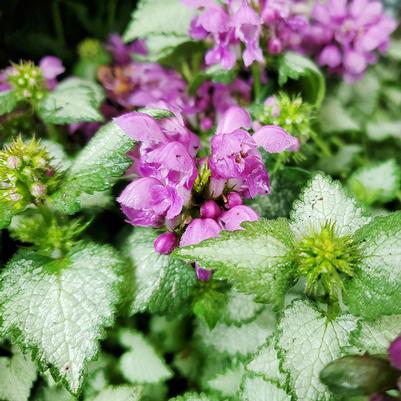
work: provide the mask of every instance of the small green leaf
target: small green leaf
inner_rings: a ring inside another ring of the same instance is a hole
[[[0,294],[0,311],[2,318],[1,335],[11,336],[12,341],[22,344],[26,348],[35,350],[33,354],[39,361],[43,367],[50,366],[52,373],[56,379],[61,379],[73,393],[78,393],[82,384],[86,363],[96,356],[98,348],[97,340],[103,335],[104,328],[111,325],[113,319],[115,306],[119,300],[119,289],[120,278],[118,273],[122,266],[122,261],[112,248],[91,243],[83,243],[76,246],[64,259],[54,260],[40,255],[28,250],[21,250],[14,256],[2,272]]]
[[[48,94],[39,105],[38,112],[43,121],[48,124],[67,124],[83,122],[103,121],[103,116],[99,111],[99,107],[104,96],[101,88],[96,83],[75,78],[70,78],[59,84],[54,91]]]
[[[17,100],[13,91],[9,90],[11,91],[6,91],[0,92],[0,116],[7,113],[11,112],[15,108],[17,104]]]
[[[215,290],[212,288],[206,290],[194,301],[193,310],[194,313],[198,318],[203,319],[210,329],[213,329],[221,318],[221,311],[224,310],[225,306],[227,302],[227,295],[223,292]]]
[[[53,195],[51,200],[58,211],[67,214],[72,214],[80,210],[80,196],[83,194],[92,194],[99,191],[104,191],[112,187],[116,181],[126,170],[132,162],[125,154],[133,147],[134,143],[115,123],[111,122],[101,128],[86,146],[79,154],[68,171],[66,176],[60,189]]]
[[[139,332],[124,330],[120,334],[120,341],[123,346],[130,349],[122,355],[119,362],[119,367],[121,372],[125,379],[132,383],[157,383],[171,378],[172,373],[163,359],[159,356],[155,350]]]
[[[8,205],[4,203],[0,203],[0,230],[8,227],[11,222],[11,220],[13,216],[13,211]]]
[[[342,315],[333,320],[326,317],[308,301],[298,300],[292,303],[284,312],[278,327],[278,333],[277,344],[283,367],[289,374],[292,391],[299,401],[327,401],[331,399],[331,395],[325,385],[320,382],[319,377],[320,371],[329,363],[342,355],[342,348],[348,345],[350,334],[357,327],[357,321],[352,315]]]
[[[304,98],[309,102],[319,107],[325,97],[325,80],[319,68],[310,59],[296,53],[288,52],[279,58],[278,73],[279,71],[279,85],[281,86],[287,83],[289,79],[295,80],[296,82],[303,91]]]
[[[342,236],[353,233],[371,220],[366,216],[367,212],[357,206],[356,201],[347,195],[340,184],[321,174],[317,174],[310,182],[305,189],[299,200],[295,202],[291,217],[292,221],[291,228],[294,233],[297,241],[313,233],[319,233],[322,227],[328,223],[334,224],[337,235]]]
[[[197,335],[201,342],[209,350],[205,352],[210,352],[210,348],[215,352],[232,356],[248,356],[256,351],[266,340],[272,334],[275,324],[275,316],[268,308],[264,313],[260,314],[256,319],[251,322],[238,327],[234,325],[227,325],[219,322],[214,329],[210,330],[207,325],[200,321],[197,330]]]
[[[207,381],[207,385],[210,389],[219,392],[222,396],[226,396],[233,397],[239,391],[242,378],[245,372],[244,368],[243,363],[239,363],[234,366],[228,367],[224,371],[217,374],[213,377]]]
[[[111,386],[101,391],[93,401],[138,401],[141,399],[141,395],[142,391],[141,387],[138,387],[126,385],[120,385],[118,386]]]
[[[182,311],[186,301],[188,300],[197,281],[193,268],[187,264],[168,255],[161,255],[155,252],[153,243],[157,235],[153,229],[136,228],[132,235],[128,239],[126,247],[126,251],[132,261],[135,268],[135,276],[136,286],[135,297],[131,309],[132,313],[148,311],[155,313],[176,313]]]
[[[401,315],[394,315],[390,316],[380,316],[377,320],[371,321],[361,320],[359,329],[352,333],[351,343],[362,351],[373,355],[378,354],[386,355],[390,344],[401,332]]]
[[[251,375],[246,375],[241,386],[242,388],[240,395],[241,401],[291,401],[292,399],[290,395],[282,388],[276,383],[266,380],[262,377]]]
[[[194,245],[176,249],[174,255],[180,258],[197,262],[202,266],[212,269],[216,269],[215,277],[229,280],[238,291],[254,295],[257,301],[273,303],[278,308],[282,305],[285,292],[289,286],[292,272],[287,263],[286,257],[291,246],[292,236],[286,220],[267,221],[263,220],[243,224],[245,230],[232,232],[222,232],[219,238],[210,239]]]
[[[358,199],[370,205],[378,202],[381,203],[385,203],[394,200],[397,195],[397,191],[401,189],[401,171],[395,160],[392,159],[387,161],[376,164],[377,165],[363,167],[353,173],[349,179],[347,184],[350,189]]]
[[[279,358],[273,342],[273,338],[269,338],[267,342],[263,345],[253,357],[246,367],[248,371],[256,374],[261,375],[266,379],[270,381],[278,383],[278,384],[286,382],[286,375],[281,371]]]
[[[132,13],[131,20],[124,34],[124,41],[128,42],[138,38],[145,38],[157,35],[161,35],[175,37],[184,37],[188,38],[189,25],[194,12],[191,8],[187,7],[178,0],[141,0],[136,8]]]
[[[37,391],[33,400],[34,401],[76,401],[76,398],[69,392],[65,389],[61,387],[56,386],[52,387],[48,387],[42,386],[38,392]]]
[[[401,212],[397,212],[388,216],[375,218],[371,223],[358,231],[356,238],[360,244],[360,252],[364,257],[358,270],[353,278],[346,283],[345,300],[353,314],[362,316],[368,319],[375,319],[385,315],[396,315],[401,314],[401,294],[400,290],[401,280],[401,268],[400,264],[401,252]]]
[[[11,358],[5,357],[0,357],[0,399],[8,401],[27,401],[29,397],[33,384],[37,377],[36,370],[36,365],[31,361],[29,357],[25,356],[18,350],[14,350],[15,352]]]
[[[160,119],[174,117],[175,115],[174,113],[169,110],[164,109],[150,108],[142,108],[144,109],[139,109],[138,111],[149,115],[150,116],[156,119]]]

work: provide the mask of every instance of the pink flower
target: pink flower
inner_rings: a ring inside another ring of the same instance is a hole
[[[207,239],[216,237],[220,234],[221,228],[218,223],[214,220],[209,218],[198,218],[191,221],[191,222],[187,227],[184,233],[181,238],[180,242],[180,246],[186,246],[196,244]]]
[[[256,221],[259,219],[259,215],[251,208],[247,206],[243,205],[238,205],[223,213],[219,218],[219,222],[223,229],[229,231],[239,230],[243,230],[243,227],[241,227],[241,223],[248,221]]]
[[[129,64],[132,60],[131,54],[147,55],[147,50],[145,41],[141,40],[136,40],[129,44],[125,44],[122,39],[120,35],[116,34],[111,34],[106,45],[106,48],[111,54],[115,63],[120,65]]]
[[[56,79],[58,75],[62,74],[65,70],[61,60],[59,58],[52,56],[45,56],[40,60],[39,65],[42,71],[44,78],[46,79],[47,85],[50,90],[54,89],[57,83]]]

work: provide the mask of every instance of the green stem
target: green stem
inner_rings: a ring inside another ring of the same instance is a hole
[[[188,63],[189,62],[184,61],[181,66],[182,74],[188,83],[191,83],[192,81],[192,74],[191,69]]]
[[[256,102],[262,101],[261,100],[261,72],[258,63],[254,62],[251,67],[252,74],[253,78],[253,84],[254,94]]]

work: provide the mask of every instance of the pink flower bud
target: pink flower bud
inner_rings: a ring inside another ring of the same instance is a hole
[[[21,165],[21,161],[18,157],[14,156],[9,156],[7,160],[7,166],[11,169],[17,169]]]
[[[200,213],[201,217],[215,219],[220,216],[221,212],[220,208],[214,200],[207,200],[201,205],[200,209]]]
[[[154,248],[156,252],[166,255],[171,253],[177,245],[177,237],[175,233],[170,232],[166,232],[166,233],[161,234],[155,239],[154,244]]]
[[[31,194],[35,197],[42,197],[46,192],[46,186],[42,184],[36,183],[31,186]]]
[[[209,281],[211,277],[212,277],[213,271],[199,267],[196,263],[195,265],[195,270],[198,280],[203,281]]]
[[[236,206],[242,205],[242,198],[238,192],[231,192],[227,194],[226,199],[225,207],[228,209],[231,209]]]
[[[389,356],[390,361],[391,365],[397,369],[401,370],[401,336],[399,336],[392,342],[388,350]]]
[[[281,41],[277,38],[274,37],[270,39],[268,45],[268,49],[270,54],[277,54],[281,53],[283,49],[283,45]]]

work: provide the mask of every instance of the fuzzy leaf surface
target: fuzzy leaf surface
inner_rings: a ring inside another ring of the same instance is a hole
[[[53,92],[50,92],[39,105],[38,112],[43,121],[48,124],[69,124],[83,122],[89,122],[101,121],[105,120],[99,109],[100,104],[103,99],[102,90],[98,85],[92,82],[83,80],[76,78],[70,78],[60,83]]]
[[[401,314],[401,294],[400,290],[401,282],[401,212],[396,212],[388,216],[376,218],[368,225],[359,230],[356,237],[360,244],[360,252],[364,257],[352,280],[348,281],[346,285],[345,300],[353,314],[373,320],[384,315],[396,315]]]
[[[132,162],[125,154],[133,147],[133,142],[115,123],[111,122],[101,128],[86,146],[79,154],[68,171],[61,187],[52,197],[52,201],[57,210],[63,213],[72,214],[80,210],[80,196],[83,194],[91,194],[111,188],[118,178],[123,175]]]
[[[140,401],[142,391],[140,387],[131,386],[125,385],[121,385],[119,386],[111,386],[106,388],[99,393],[93,401]]]
[[[168,255],[162,255],[155,252],[153,243],[157,235],[152,229],[136,228],[127,241],[126,250],[135,268],[135,278],[136,286],[135,297],[131,309],[132,313],[143,312],[147,310],[153,313],[160,313],[177,311],[188,298],[191,294],[192,290],[196,283],[196,277],[193,268],[187,264]]]
[[[291,396],[276,383],[268,381],[263,378],[259,376],[254,376],[250,375],[245,377],[242,384],[242,388],[240,396],[241,401],[291,401]]]
[[[4,114],[10,113],[15,107],[17,104],[17,100],[15,96],[13,91],[9,90],[11,91],[4,91],[0,92],[0,116]]]
[[[281,307],[292,274],[285,258],[291,246],[292,235],[289,229],[287,221],[283,219],[268,221],[263,219],[256,222],[242,224],[245,230],[232,232],[222,232],[220,237],[207,240],[198,244],[176,249],[173,255],[186,260],[195,261],[204,267],[216,270],[215,277],[227,279],[238,291],[254,295],[257,301],[273,303],[277,307]]]
[[[336,232],[340,237],[348,234],[352,234],[370,221],[370,217],[367,216],[365,211],[357,206],[355,199],[349,197],[338,182],[334,182],[329,178],[318,173],[309,183],[306,187],[299,200],[295,202],[291,216],[291,228],[294,233],[297,240],[299,240],[314,233],[320,233],[322,227],[327,223],[334,224]]]
[[[50,366],[54,379],[61,379],[73,393],[78,393],[83,381],[83,375],[88,361],[94,358],[98,350],[98,339],[102,337],[104,328],[112,324],[115,306],[119,299],[118,287],[120,280],[118,272],[122,266],[121,259],[112,248],[91,243],[83,243],[76,246],[65,259],[56,261],[27,250],[21,250],[14,256],[3,271],[1,277],[0,300],[0,311],[2,318],[1,334],[9,337],[14,341],[35,352],[33,354],[43,367]]]
[[[284,369],[289,373],[291,390],[299,401],[327,401],[332,400],[332,396],[327,387],[320,382],[319,377],[320,371],[329,363],[342,355],[342,348],[348,345],[350,334],[357,326],[357,319],[350,315],[342,315],[333,320],[327,318],[308,301],[298,300],[285,309],[278,327],[278,333],[277,344]]]

